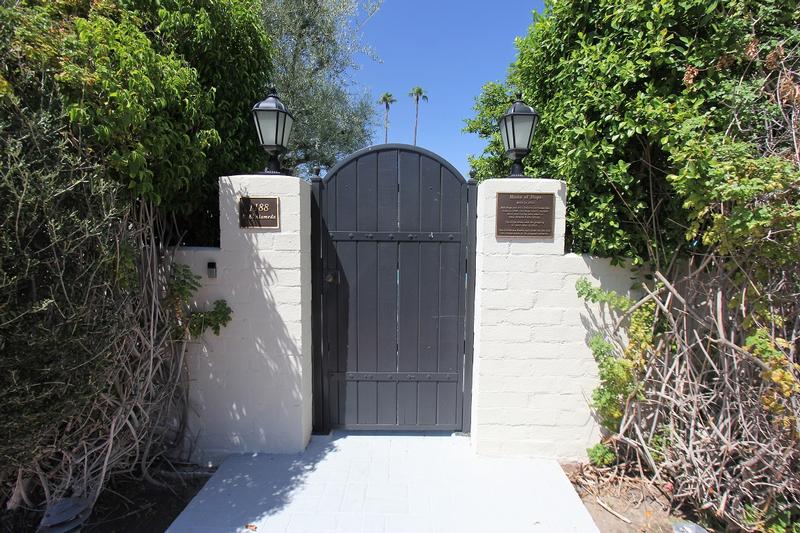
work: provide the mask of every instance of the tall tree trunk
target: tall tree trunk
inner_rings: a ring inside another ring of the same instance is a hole
[[[416,146],[417,142],[417,129],[418,125],[419,107],[419,97],[415,97],[415,121],[413,141],[413,145]]]
[[[385,106],[384,126],[385,132],[385,138],[384,143],[388,145],[388,119],[389,107],[387,103]]]

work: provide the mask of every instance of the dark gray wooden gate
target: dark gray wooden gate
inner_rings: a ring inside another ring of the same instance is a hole
[[[314,178],[312,250],[314,255],[314,431],[325,432],[332,428],[380,430],[468,430],[471,379],[475,212],[475,188],[451,165],[430,151],[411,146],[390,144],[371,147],[355,153],[331,169],[323,179]]]

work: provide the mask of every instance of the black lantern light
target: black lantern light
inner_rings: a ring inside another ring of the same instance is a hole
[[[280,174],[280,167],[279,156],[287,147],[293,124],[293,117],[284,104],[277,96],[275,88],[271,89],[267,98],[255,104],[252,111],[260,143],[269,155],[269,161],[264,173],[269,174]]]
[[[506,114],[502,116],[499,122],[500,131],[506,154],[513,162],[511,173],[511,177],[524,177],[524,171],[521,160],[530,152],[531,140],[539,120],[539,115],[535,110],[524,103],[521,99],[521,95],[517,95],[516,100]]]

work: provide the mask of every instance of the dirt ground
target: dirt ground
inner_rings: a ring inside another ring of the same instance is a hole
[[[601,533],[672,533],[672,523],[682,517],[671,514],[668,498],[645,480],[626,479],[620,482],[595,484],[577,481],[578,469],[575,465],[565,465],[564,468]]]
[[[81,531],[85,533],[151,533],[164,531],[206,483],[208,476],[195,476],[197,477],[179,478],[169,482],[167,487],[161,487],[140,481],[128,480],[117,481],[103,492],[88,523]]]

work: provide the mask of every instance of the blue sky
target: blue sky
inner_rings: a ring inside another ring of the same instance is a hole
[[[360,57],[361,68],[353,73],[355,83],[371,92],[375,101],[384,92],[391,92],[398,101],[390,109],[389,142],[413,143],[414,105],[407,92],[415,85],[423,87],[429,95],[429,101],[420,104],[420,122],[417,144],[441,155],[467,176],[469,171],[467,155],[481,153],[484,143],[477,135],[462,133],[465,119],[473,115],[472,108],[484,82],[504,80],[509,65],[515,58],[514,37],[525,35],[532,20],[532,12],[542,10],[541,0],[501,0],[492,2],[473,0],[384,0],[382,7],[364,28],[364,42],[372,47],[383,62],[379,63]],[[383,142],[383,107],[376,105],[376,123],[373,141],[377,144]]]

